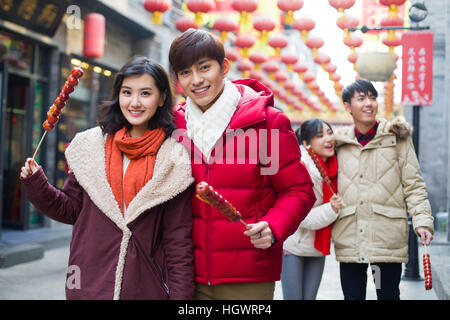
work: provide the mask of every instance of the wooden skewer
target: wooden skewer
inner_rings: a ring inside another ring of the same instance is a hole
[[[34,160],[41,145],[48,131],[46,130],[45,130],[42,136],[38,145],[33,154],[32,159]]]

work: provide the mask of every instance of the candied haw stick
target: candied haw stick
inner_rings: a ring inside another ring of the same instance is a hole
[[[32,157],[34,159],[48,131],[52,130],[59,119],[62,110],[65,106],[70,94],[74,91],[74,87],[78,85],[79,80],[78,79],[82,77],[84,73],[83,69],[79,67],[74,67],[71,72],[64,85],[60,93],[49,110],[47,114],[47,119],[43,122],[43,127],[45,131],[41,138],[39,143]]]
[[[305,148],[310,156],[314,162],[315,165],[319,171],[324,181],[331,191],[333,195],[336,195],[332,188],[330,178],[329,178],[321,164],[317,158],[317,157],[311,146],[306,146]]]
[[[237,222],[239,221],[247,227],[247,224],[242,220],[240,212],[236,210],[234,206],[225,199],[206,182],[199,182],[196,187],[196,195],[199,199],[215,208],[224,215],[232,222]]]
[[[423,264],[425,279],[425,289],[427,290],[431,290],[432,288],[432,276],[431,269],[430,256],[427,251],[427,246],[424,246],[425,250],[425,252],[423,255]]]

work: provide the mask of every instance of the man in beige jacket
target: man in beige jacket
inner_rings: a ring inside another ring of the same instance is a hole
[[[371,265],[379,300],[398,300],[400,295],[399,286],[402,270],[402,263],[408,262],[408,228],[407,211],[411,215],[415,233],[419,236],[423,245],[428,245],[433,237],[433,219],[424,180],[423,181],[411,137],[411,127],[403,119],[395,119],[391,121],[376,118],[378,93],[370,81],[360,79],[345,88],[342,97],[346,111],[350,113],[355,125],[335,135],[339,167],[338,172],[338,190],[346,206],[339,211],[339,215],[333,227],[332,236],[335,246],[336,258],[340,263],[341,284],[345,299],[364,300],[366,295],[367,269]]]

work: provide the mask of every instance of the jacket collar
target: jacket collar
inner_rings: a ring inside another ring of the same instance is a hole
[[[390,126],[390,122],[385,119],[381,118],[377,119],[379,123],[375,137],[364,147],[360,145],[355,135],[355,126],[353,125],[344,129],[339,132],[336,129],[336,146],[339,147],[346,144],[353,144],[358,146],[361,148],[368,148],[366,149],[372,148],[376,146],[383,145],[382,140],[388,139],[390,144],[392,145],[392,139],[395,140],[395,134],[389,130]]]
[[[241,96],[238,106],[227,128],[233,130],[247,127],[256,123],[263,122],[266,118],[266,106],[274,106],[273,94],[269,89],[256,80],[250,79],[242,79],[238,80],[232,81],[236,86]],[[186,124],[185,115],[186,107],[185,102],[184,102],[175,107],[175,125],[179,128],[186,129]]]
[[[190,158],[183,146],[170,137],[164,141],[157,155],[152,179],[142,188],[130,203],[124,218],[107,180],[105,166],[105,150],[104,146],[106,137],[102,135],[101,128],[97,127],[77,134],[66,151],[66,157],[69,167],[73,172],[78,182],[87,193],[95,205],[123,231],[128,230],[127,225],[138,218],[143,212],[169,200],[189,187],[194,181],[191,173]]]

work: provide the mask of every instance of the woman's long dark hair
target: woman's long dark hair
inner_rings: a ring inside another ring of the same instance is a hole
[[[312,139],[320,132],[322,132],[324,124],[328,126],[333,133],[333,130],[330,124],[323,120],[317,118],[313,118],[302,123],[301,127],[299,128],[295,131],[297,139],[299,143],[299,144],[303,144],[304,140],[308,146],[309,145]]]
[[[137,76],[147,74],[153,77],[155,83],[161,95],[165,95],[165,100],[162,107],[158,107],[156,112],[147,124],[150,129],[162,128],[168,137],[175,128],[172,111],[173,105],[173,95],[168,74],[160,64],[143,56],[136,56],[127,62],[116,75],[113,86],[113,91],[109,101],[105,101],[101,104],[97,121],[104,135],[107,134],[113,134],[125,126],[129,131],[132,126],[123,115],[119,103],[119,95],[124,78],[131,76]]]

